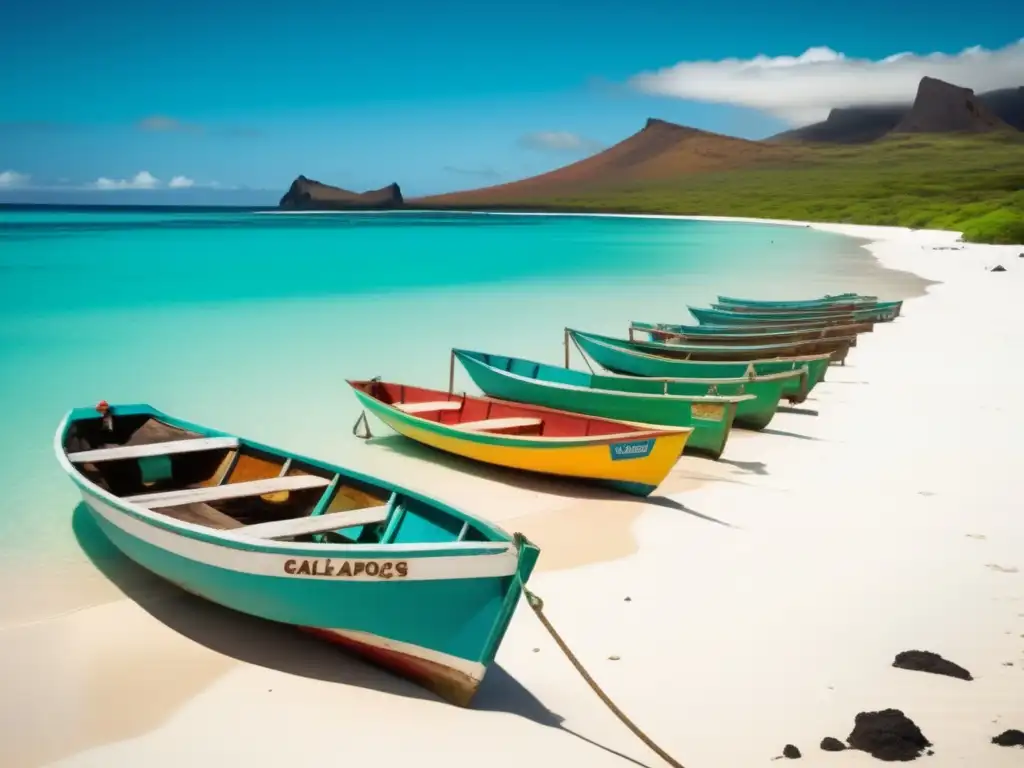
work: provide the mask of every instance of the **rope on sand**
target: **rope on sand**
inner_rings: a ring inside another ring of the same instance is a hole
[[[373,436],[364,410],[357,419],[352,430],[353,435],[360,439],[365,440],[373,438]],[[360,423],[365,427],[365,434],[360,434],[359,431]]]
[[[614,703],[585,669],[557,632],[544,613],[544,607],[543,600],[522,585],[522,590],[528,604],[559,647],[578,672],[602,701],[616,716],[630,730],[653,751],[659,755],[664,761],[674,768],[684,768],[684,766],[669,755],[652,740]]]

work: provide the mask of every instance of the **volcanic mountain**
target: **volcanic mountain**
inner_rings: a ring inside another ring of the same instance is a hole
[[[924,77],[920,82],[915,100],[911,109],[893,129],[893,133],[940,133],[963,132],[981,133],[998,130],[1013,130],[1010,126],[990,110],[974,93],[971,89],[959,87],[931,77]]]
[[[575,189],[591,191],[596,187],[652,183],[673,179],[685,174],[724,170],[790,161],[801,154],[796,148],[741,139],[694,129],[651,118],[642,130],[603,151],[574,163],[543,174],[518,181],[469,191],[451,193],[410,200],[411,204],[424,207],[469,207],[516,202],[570,192]]]
[[[279,203],[279,208],[295,210],[368,210],[400,208],[404,201],[398,184],[394,183],[381,189],[358,193],[325,184],[300,175],[293,182]]]
[[[1024,131],[1024,87],[1003,89],[976,95],[969,89],[959,87],[934,78],[926,77],[921,81],[914,101],[896,105],[862,105],[833,109],[825,121],[787,131],[768,138],[768,142],[793,143],[798,142],[852,144],[872,142],[890,133],[920,133],[987,132],[1011,127]]]

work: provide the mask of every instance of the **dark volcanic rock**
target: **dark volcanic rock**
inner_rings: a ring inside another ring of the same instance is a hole
[[[919,671],[948,676],[968,681],[973,680],[971,673],[962,667],[930,651],[910,650],[897,654],[892,666],[897,668],[914,671]]]
[[[1020,131],[1024,131],[1024,86],[1014,88],[1007,88],[980,94],[978,98],[995,114],[1005,122]]]
[[[842,751],[846,749],[846,745],[839,740],[833,737],[824,737],[820,743],[820,747],[823,751],[836,752]]]
[[[784,748],[782,753],[784,758],[793,759],[798,759],[802,757],[800,750],[796,746],[791,744],[787,744]]]
[[[283,209],[298,210],[376,210],[400,208],[404,202],[399,186],[395,184],[376,190],[359,193],[324,184],[301,175],[291,184],[288,191],[280,200],[279,207]]]
[[[870,105],[833,108],[825,121],[787,131],[772,137],[771,141],[796,141],[818,143],[854,144],[871,142],[881,137],[896,127],[910,109],[910,102],[900,105]]]
[[[1016,729],[1009,729],[991,739],[992,743],[1000,746],[1009,747],[1015,746],[1020,747],[1024,747],[1024,732]]]
[[[976,133],[1013,129],[996,115],[971,89],[961,87],[930,77],[923,77],[920,83],[913,106],[903,119],[893,128],[892,133],[927,133],[972,132]]]
[[[855,144],[875,141],[896,128],[910,113],[914,105],[908,92],[906,102],[889,104],[857,104],[832,109],[826,120],[780,133],[769,138],[769,142],[795,142]],[[1015,129],[1024,132],[1024,86],[981,93],[973,97],[993,116]],[[955,127],[941,130],[965,130]]]
[[[898,709],[887,709],[880,711],[858,713],[855,718],[855,725],[847,740],[851,748],[867,752],[876,758],[885,761],[909,761],[919,757],[924,750],[932,745],[916,725]]]

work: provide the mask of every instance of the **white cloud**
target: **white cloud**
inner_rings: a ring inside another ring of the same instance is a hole
[[[895,54],[879,60],[849,58],[827,47],[812,47],[799,56],[759,56],[747,60],[735,59],[683,62],[661,70],[637,74],[628,81],[632,87],[646,93],[697,101],[737,105],[770,113],[793,124],[804,124],[824,120],[831,108],[863,104],[898,104],[912,102],[921,77],[930,76],[980,92],[1024,84],[1024,42],[1024,38],[1001,49],[989,50],[976,46],[955,54],[934,53],[922,55],[907,52]]]
[[[524,135],[519,140],[520,146],[529,149],[541,151],[572,152],[593,152],[604,148],[597,142],[570,132],[550,131],[543,131]]]
[[[153,189],[160,185],[159,180],[147,171],[143,170],[130,179],[113,179],[101,177],[94,182],[92,186],[97,189],[104,190],[129,189]]]
[[[31,180],[29,175],[16,172],[12,170],[0,172],[0,188],[15,188],[25,186]]]
[[[196,184],[194,180],[185,176],[179,175],[172,178],[168,184],[168,187],[174,189],[183,189],[192,187]]]

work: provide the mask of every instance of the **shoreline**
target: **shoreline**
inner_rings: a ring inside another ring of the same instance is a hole
[[[510,509],[501,527],[534,522],[565,549],[564,567],[544,568],[545,551],[530,587],[545,599],[548,616],[606,691],[652,738],[689,768],[768,764],[787,741],[798,745],[810,766],[849,764],[816,748],[822,736],[846,737],[858,710],[901,707],[937,746],[927,765],[952,766],[966,759],[990,767],[1015,764],[1019,756],[987,742],[1005,728],[1024,728],[1024,703],[1013,693],[1024,680],[1024,591],[1020,586],[1022,539],[1016,504],[1012,442],[1024,425],[1018,394],[981,398],[974,373],[1013,353],[1012,338],[1024,335],[1011,317],[1024,248],[959,243],[959,233],[834,224],[641,215],[652,217],[808,226],[856,238],[886,268],[912,272],[936,283],[905,303],[902,317],[864,337],[847,367],[835,367],[801,412],[783,413],[770,431],[731,439],[725,461],[697,487],[664,489],[674,505],[608,502],[562,495],[544,480],[508,497],[532,498],[531,508]],[[467,766],[498,740],[506,746],[495,767],[541,760],[613,768],[628,758],[654,768],[662,763],[609,714],[567,663],[523,603],[472,710],[459,710],[419,696],[411,687],[318,645],[216,609],[157,585],[137,603],[128,597],[30,625],[0,629],[5,658],[50,659],[53,678],[40,688],[31,663],[5,686],[20,706],[0,709],[0,742],[14,749],[9,733],[44,740],[66,726],[56,743],[28,746],[4,765],[112,766],[195,762],[214,752],[254,766],[323,758],[318,744],[280,743],[281,718],[317,730],[337,727],[337,712],[346,712],[347,759],[398,762],[406,753],[406,733],[427,760]],[[894,654],[912,647],[933,650],[973,671],[971,683],[889,668]],[[999,323],[1000,333],[977,340],[962,319],[977,314],[979,323]],[[494,483],[472,474],[461,485],[467,502]],[[969,372],[950,353],[958,341],[973,351]],[[693,480],[685,460],[672,475]],[[599,519],[587,519],[587,508],[601,503]],[[957,401],[975,415],[958,420]],[[466,474],[445,470],[445,482]],[[986,271],[1003,262],[1005,274]],[[635,546],[622,553],[624,535]]]

